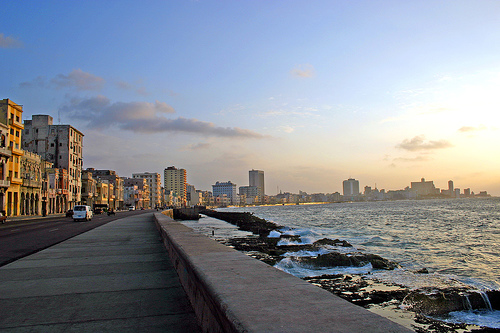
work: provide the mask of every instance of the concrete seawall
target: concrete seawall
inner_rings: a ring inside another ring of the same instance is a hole
[[[165,214],[155,213],[155,220],[165,246],[176,269],[182,284],[193,306],[203,331],[208,332],[360,332],[412,332],[404,327],[344,300],[316,286],[274,268],[198,233],[176,221]]]

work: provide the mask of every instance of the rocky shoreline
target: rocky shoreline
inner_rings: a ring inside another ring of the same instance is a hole
[[[405,286],[386,283],[373,278],[368,274],[334,274],[314,277],[304,277],[303,279],[353,303],[371,310],[390,310],[400,317],[406,316],[411,321],[410,328],[418,332],[500,332],[500,329],[496,329],[471,325],[450,323],[433,318],[444,316],[453,311],[470,311],[487,308],[500,309],[500,291],[488,291],[486,295],[463,287],[411,289]],[[354,248],[345,240],[323,238],[311,244],[281,245],[299,241],[299,236],[284,235],[278,232],[283,227],[255,216],[251,213],[221,212],[206,210],[203,214],[234,224],[241,230],[250,231],[255,236],[226,239],[223,243],[273,266],[284,258],[286,252],[290,260],[297,264],[312,267],[362,267],[370,264],[376,270],[392,270],[399,268],[398,264],[377,255],[358,252],[354,249],[346,251],[332,251],[333,248]],[[317,254],[324,246],[329,248],[328,253],[311,256],[292,256],[299,251],[309,251]],[[414,274],[429,274],[426,269],[421,269]]]

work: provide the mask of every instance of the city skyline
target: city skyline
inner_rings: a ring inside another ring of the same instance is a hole
[[[500,196],[500,162],[496,146],[500,139],[499,89],[500,85],[500,23],[497,19],[500,3],[493,1],[439,1],[431,2],[361,1],[353,3],[346,1],[288,2],[150,1],[147,6],[136,1],[82,2],[46,1],[23,2],[6,0],[2,7],[7,15],[0,25],[0,91],[3,97],[23,105],[23,120],[42,113],[53,117],[55,125],[67,124],[84,133],[83,168],[110,169],[124,176],[139,172],[159,172],[172,164],[188,170],[188,182],[207,191],[215,181],[231,181],[239,185],[247,185],[247,170],[265,170],[267,195],[273,195],[280,189],[290,192],[327,193],[342,192],[342,181],[353,175],[362,184],[385,189],[398,189],[423,177],[435,181],[436,187],[445,188],[448,180],[453,179],[455,187]],[[19,24],[18,14],[24,17],[23,23]]]

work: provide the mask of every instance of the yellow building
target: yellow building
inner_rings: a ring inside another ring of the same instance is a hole
[[[4,99],[0,101],[0,121],[9,127],[9,140],[10,144],[9,148],[12,154],[9,160],[8,167],[8,179],[10,182],[10,186],[7,191],[6,202],[6,210],[8,216],[15,216],[20,214],[20,196],[22,181],[20,171],[20,160],[23,155],[23,151],[21,148],[21,137],[24,126],[22,123],[22,106],[15,103],[8,99]]]

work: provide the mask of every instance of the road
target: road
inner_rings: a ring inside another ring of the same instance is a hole
[[[105,214],[94,215],[92,221],[82,222],[74,222],[72,218],[68,217],[37,218],[26,220],[7,221],[5,225],[0,225],[0,267],[16,260],[34,253],[58,243],[114,220],[128,216],[151,212],[151,210],[138,210],[136,211],[130,211],[118,212],[114,215],[109,216]]]

